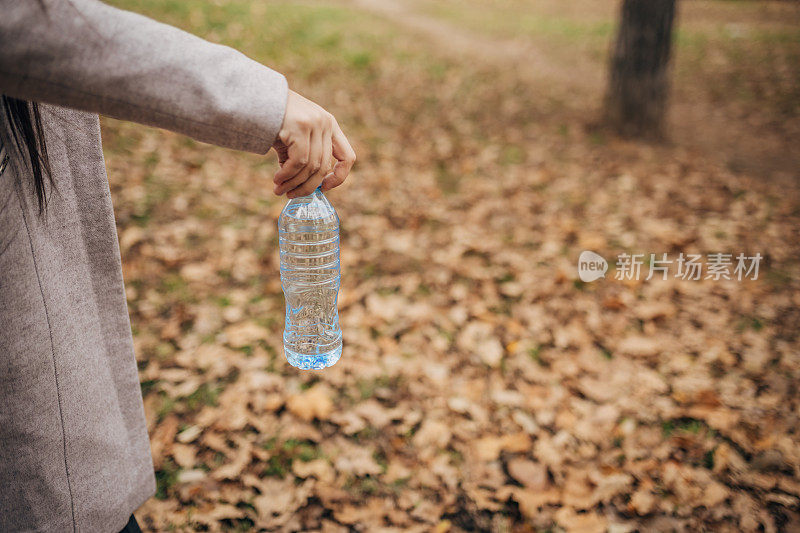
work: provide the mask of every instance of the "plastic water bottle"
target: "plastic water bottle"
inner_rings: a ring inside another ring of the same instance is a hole
[[[301,369],[321,369],[334,365],[342,354],[342,333],[339,323],[337,303],[340,280],[339,241],[339,219],[335,210],[318,187],[311,195],[292,199],[285,206],[279,218],[280,272],[286,307],[285,327],[283,341],[286,358],[291,365]]]

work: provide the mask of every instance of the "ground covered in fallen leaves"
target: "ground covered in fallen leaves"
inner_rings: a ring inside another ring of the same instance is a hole
[[[613,33],[613,3],[594,14],[548,2],[535,9],[515,0],[474,3],[492,24],[485,33],[475,12],[453,11],[451,2],[304,4],[223,1],[188,3],[127,0],[119,4],[237,48],[286,73],[293,87],[334,112],[359,153],[358,167],[346,184],[328,195],[341,217],[342,286],[339,303],[345,346],[341,362],[324,372],[300,372],[287,365],[282,354],[283,299],[279,279],[276,221],[284,202],[270,194],[275,160],[209,147],[173,134],[110,120],[103,123],[107,163],[117,212],[125,278],[159,491],[136,515],[150,531],[678,531],[787,531],[800,529],[800,455],[798,410],[800,369],[800,197],[798,193],[798,61],[797,6],[759,2],[734,4],[759,16],[744,18],[726,2],[692,2],[677,41],[673,115],[673,139],[659,146],[622,141],[594,126],[602,98],[606,46]],[[716,254],[764,255],[757,280],[615,279],[614,261],[621,253]],[[578,279],[577,258],[583,250],[593,250],[613,263],[605,279],[585,284]]]

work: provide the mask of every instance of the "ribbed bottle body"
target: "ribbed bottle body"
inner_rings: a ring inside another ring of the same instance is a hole
[[[337,302],[340,282],[339,239],[339,219],[334,209],[318,188],[312,195],[291,200],[285,207],[279,218],[279,236],[281,281],[286,303],[286,314],[283,341],[285,354],[290,364],[300,369],[319,369],[331,366],[337,362],[342,353],[342,332],[339,324]]]

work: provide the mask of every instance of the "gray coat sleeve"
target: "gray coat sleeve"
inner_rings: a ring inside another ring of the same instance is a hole
[[[0,92],[12,97],[58,105],[164,128],[188,135],[198,140],[231,148],[265,154],[273,143],[282,124],[288,92],[286,80],[282,75],[227,47],[213,44],[178,29],[133,13],[111,7],[95,0],[0,0]]]

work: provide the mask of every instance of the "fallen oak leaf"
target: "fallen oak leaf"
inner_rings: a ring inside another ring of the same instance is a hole
[[[532,440],[526,432],[520,432],[499,437],[493,436],[483,437],[475,441],[473,445],[473,450],[479,460],[484,461],[492,461],[497,460],[501,451],[520,453],[530,450],[532,444]]]
[[[229,325],[224,331],[224,333],[227,344],[234,348],[242,348],[253,344],[268,337],[270,335],[267,329],[250,321]]]
[[[181,443],[187,444],[195,440],[203,432],[202,428],[196,425],[193,425],[188,427],[182,431],[177,435],[176,440]]]
[[[194,467],[196,460],[196,447],[190,445],[179,443],[174,443],[171,448],[171,454],[176,463],[181,467],[186,469],[190,469]]]
[[[604,517],[592,511],[581,513],[576,513],[572,508],[566,507],[561,507],[555,514],[555,518],[558,524],[562,526],[568,533],[572,532],[577,533],[605,533],[608,528],[608,520]]]
[[[555,488],[551,488],[543,491],[538,490],[524,489],[513,487],[511,494],[513,499],[518,503],[521,512],[527,519],[535,519],[538,515],[540,509],[546,505],[554,505],[562,503],[561,492]]]
[[[328,387],[322,384],[317,384],[306,390],[289,396],[286,402],[287,409],[293,414],[304,421],[309,422],[316,418],[320,420],[328,420],[333,412],[334,405]]]
[[[157,470],[162,467],[165,456],[169,454],[177,433],[179,423],[178,418],[174,415],[168,415],[156,428],[151,437],[151,450],[154,466]]]
[[[218,480],[227,479],[237,479],[245,468],[250,462],[252,458],[252,443],[240,437],[234,437],[234,440],[238,446],[236,450],[234,459],[230,462],[212,471],[211,477]]]
[[[383,469],[374,459],[372,451],[366,448],[356,446],[352,446],[347,450],[335,459],[334,464],[338,471],[359,476],[368,475],[377,475],[382,473]]]
[[[295,460],[292,465],[292,471],[297,477],[305,479],[305,478],[314,477],[318,480],[325,483],[329,483],[333,481],[335,477],[335,473],[329,462],[325,459],[316,459],[311,461],[306,462]]]
[[[212,506],[207,510],[201,509],[194,512],[191,517],[192,521],[213,527],[218,525],[219,521],[227,519],[240,519],[248,517],[246,511],[230,504],[218,503]]]
[[[541,490],[545,488],[548,482],[547,466],[524,458],[515,458],[510,460],[507,466],[509,474],[511,477],[525,487],[534,490]]]

